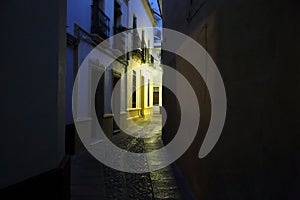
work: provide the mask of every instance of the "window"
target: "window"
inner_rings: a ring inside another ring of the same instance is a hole
[[[132,83],[132,92],[133,90],[132,95],[132,108],[136,108],[136,71],[133,70]]]
[[[133,19],[133,29],[137,28],[137,18],[134,14]]]
[[[142,44],[141,42],[142,54],[142,62],[145,63],[146,59],[146,51],[145,36],[145,32],[146,31],[142,30],[142,42],[141,40]]]
[[[133,49],[135,50],[139,47],[138,34],[137,29],[136,31],[137,25],[137,19],[135,15],[133,15],[133,22],[132,26],[133,30],[132,41]]]
[[[159,105],[159,87],[153,87],[153,105]]]
[[[148,99],[148,104],[147,104],[149,108],[150,106],[150,79],[148,79],[148,97],[147,101]]]
[[[105,6],[105,1],[103,0],[97,0],[99,1],[98,4],[99,8],[102,10],[104,10]]]
[[[114,1],[114,34],[115,34],[119,33],[118,28],[121,24],[121,19],[122,13],[120,4],[116,1]]]

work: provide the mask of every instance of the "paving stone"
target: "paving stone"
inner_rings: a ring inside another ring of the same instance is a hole
[[[89,156],[79,155],[78,157],[73,159],[73,167],[72,192],[74,193],[72,196],[72,200],[83,199],[98,199],[121,200],[140,200],[175,199],[180,199],[180,194],[170,166],[150,173],[141,173],[137,174],[133,173],[127,173],[112,169],[96,161]],[[132,152],[139,153],[150,152],[154,150],[160,149],[163,145],[161,138],[161,121],[160,116],[156,116],[150,126],[135,130],[137,136],[153,134],[151,138],[138,138],[130,136],[121,131],[121,132],[111,138],[112,142],[119,147]],[[133,167],[147,168],[149,164],[153,165],[157,164],[158,166],[160,160],[164,159],[162,155],[154,155],[153,157],[145,159],[145,162],[138,166]],[[148,125],[150,121],[140,121],[139,126]],[[120,158],[116,158],[122,163],[126,162]],[[136,163],[126,163],[129,164],[136,165]],[[98,194],[99,198],[95,198]],[[89,180],[90,177],[94,180]]]

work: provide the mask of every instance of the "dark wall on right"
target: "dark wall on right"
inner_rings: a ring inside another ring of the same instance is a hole
[[[212,0],[200,1],[164,0],[163,5],[163,13],[164,27],[174,29],[190,36],[196,40],[206,49],[217,65],[223,78],[227,95],[227,115],[225,125],[220,139],[210,154],[202,159],[198,159],[198,153],[204,137],[210,117],[210,108],[209,97],[204,96],[206,89],[201,78],[195,79],[195,72],[189,64],[181,58],[167,53],[163,55],[163,63],[171,65],[187,77],[192,77],[191,82],[197,93],[201,108],[204,112],[201,116],[201,122],[197,137],[191,147],[177,162],[191,189],[197,198],[202,200],[219,199],[226,200],[265,199],[300,199],[300,133],[299,129],[300,119],[300,22],[300,2],[293,0],[282,1],[274,0]],[[164,103],[174,115],[168,112],[168,120],[176,122],[178,111],[178,105],[172,100],[168,101],[169,96],[166,92],[163,97]],[[165,134],[167,130],[172,130],[172,123],[167,123],[163,133],[165,144],[173,138],[172,131]]]

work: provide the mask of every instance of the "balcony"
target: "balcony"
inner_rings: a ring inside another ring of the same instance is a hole
[[[131,32],[132,36],[132,43],[133,47],[131,48],[136,49],[141,49],[142,47],[142,42],[140,37],[137,31],[135,30],[134,30]]]
[[[109,26],[110,18],[96,5],[92,5],[92,11],[91,32],[92,34],[96,34],[102,38],[102,39],[106,39],[109,37],[109,33],[110,31]]]
[[[140,61],[143,63],[145,63],[145,60],[143,58],[143,51],[141,49],[137,49],[131,52],[131,57]]]
[[[144,54],[142,48],[142,42],[140,37],[139,36],[138,32],[135,30],[134,30],[130,32],[131,34],[130,45],[132,45],[132,49],[135,49],[131,52],[130,57],[138,60],[142,62],[143,64],[144,62]]]
[[[162,33],[161,29],[157,28],[155,28],[154,31],[154,43],[160,43],[162,39]]]
[[[118,50],[122,52],[125,52],[126,42],[126,33],[124,32],[123,34],[123,31],[129,30],[127,28],[120,25],[120,26],[114,28],[114,32],[115,34],[119,34],[119,36],[118,37],[114,37],[113,46],[113,48]]]

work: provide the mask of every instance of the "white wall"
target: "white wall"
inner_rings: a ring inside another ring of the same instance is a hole
[[[80,75],[78,78],[78,101],[77,118],[80,119],[85,119],[90,117],[90,107],[89,109],[90,101],[90,72],[91,74],[90,69],[88,66]],[[93,48],[93,46],[83,41],[81,41],[78,48],[79,66],[78,66],[80,69],[80,66],[86,57]]]
[[[111,38],[114,34],[114,0],[105,0],[105,6],[104,11],[106,15],[110,18],[109,27],[110,28],[109,35]],[[121,6],[122,15],[121,18],[121,22],[124,27],[128,27],[128,7],[124,0],[117,0],[117,1]],[[112,47],[113,42],[112,39],[110,42],[110,43]]]
[[[129,7],[128,26],[132,28],[133,22],[133,17],[136,16],[137,18],[137,28],[142,28],[138,30],[139,35],[142,40],[142,29],[146,30],[145,31],[145,35],[144,36],[145,42],[148,48],[153,48],[153,32],[146,28],[153,27],[153,25],[149,16],[146,11],[144,6],[142,2],[142,0],[130,0],[129,3]],[[151,82],[153,81],[152,78],[151,73],[152,72],[147,69],[149,74],[150,74],[150,77],[143,72],[142,73],[140,69],[136,70],[136,78],[137,84],[138,86],[141,80],[141,76],[144,75],[145,77],[145,84],[147,83],[148,79],[147,77],[149,77]],[[131,96],[132,94],[132,73],[128,73],[127,81],[128,87],[127,95]],[[128,70],[129,71],[141,65],[141,64],[131,59],[129,63]],[[141,108],[141,95],[139,89],[137,92],[137,99],[136,97],[137,104],[137,108]],[[147,100],[148,88],[146,84],[144,87],[145,96],[144,100],[144,104],[147,108]],[[154,105],[153,104],[152,91],[152,86],[149,88],[151,89],[150,94],[150,106]],[[129,101],[128,107],[129,109],[133,105]],[[150,42],[150,46],[148,46],[148,39]],[[150,50],[150,53],[152,53],[152,50]],[[147,68],[147,65],[145,65],[146,67]]]
[[[67,32],[71,34],[74,34],[74,26],[75,22],[77,24],[87,31],[90,32],[91,26],[91,7],[93,0],[67,0]]]
[[[104,11],[106,15],[110,18],[110,21],[109,25],[110,29],[109,36],[112,36],[113,34],[113,30],[114,26],[113,28],[114,18],[114,0],[105,0],[105,6]]]
[[[129,3],[129,27],[133,28],[132,27],[133,23],[133,16],[135,15],[137,18],[137,26],[138,28],[142,28],[153,27],[153,25],[148,15],[142,2],[142,0],[130,0]],[[150,48],[154,47],[153,46],[153,32],[149,31],[146,31],[145,34],[145,42],[148,47],[148,40],[150,40]],[[142,38],[142,34],[140,29],[139,32],[140,38]]]
[[[88,32],[90,32],[91,28],[91,5],[93,4],[93,0],[67,0],[68,4],[67,11],[67,31],[72,34],[74,33],[74,25],[75,23],[79,25],[81,27]],[[108,16],[110,20],[109,24],[110,32],[109,31],[109,36],[113,36],[114,20],[114,0],[105,0],[104,5],[104,10],[103,8],[104,13]],[[118,0],[121,6],[122,10],[122,19],[121,19],[123,26],[127,26],[127,8],[126,4],[124,0]]]

